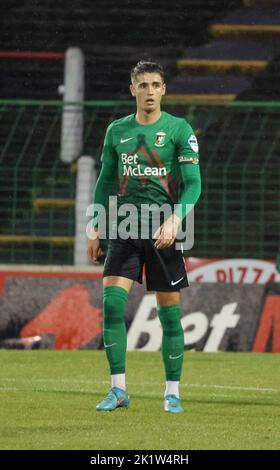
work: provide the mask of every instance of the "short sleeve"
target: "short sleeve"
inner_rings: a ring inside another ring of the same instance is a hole
[[[194,164],[199,164],[199,148],[197,139],[191,126],[183,119],[182,120],[178,130],[177,137],[177,152],[178,162],[181,164],[187,163]]]

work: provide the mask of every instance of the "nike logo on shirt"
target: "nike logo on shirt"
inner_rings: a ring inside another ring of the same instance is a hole
[[[180,280],[174,281],[172,279],[171,284],[173,286],[177,284],[182,280],[184,279],[184,276],[179,279]]]
[[[121,138],[120,143],[124,143],[130,140],[134,139],[134,137],[129,138],[125,139]]]

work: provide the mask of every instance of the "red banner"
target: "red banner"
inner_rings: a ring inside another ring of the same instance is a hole
[[[102,273],[80,272],[18,271],[0,271],[0,347],[13,348],[52,348],[56,349],[103,348],[102,331]],[[224,282],[220,283],[199,282],[191,283],[190,288],[183,290],[181,296],[182,322],[185,333],[185,350],[214,352],[219,351],[231,351],[280,352],[280,283],[260,283],[260,279],[264,280],[269,271],[264,271],[254,283],[245,282],[233,283]],[[146,291],[145,287],[136,283],[129,294],[126,316],[128,335],[127,341],[129,350],[158,351],[161,345],[161,328],[156,312],[156,295]],[[217,273],[220,268],[216,269],[220,265],[215,264],[215,268],[210,272]],[[205,264],[195,269],[205,268]],[[250,268],[255,269],[253,263]]]

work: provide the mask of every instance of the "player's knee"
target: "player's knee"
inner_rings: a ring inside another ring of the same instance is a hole
[[[180,305],[174,305],[172,306],[159,306],[158,309],[158,315],[164,332],[171,332],[169,333],[176,332],[177,335],[179,333],[177,332],[182,332],[181,315]]]
[[[171,306],[176,305],[180,303],[180,294],[178,291],[174,292],[159,292],[159,291],[156,293],[158,305],[161,306]]]
[[[124,317],[125,308],[127,303],[128,298],[128,294],[126,290],[115,286],[111,286],[104,289],[103,294],[103,313],[104,323],[109,323],[114,322],[123,321]]]

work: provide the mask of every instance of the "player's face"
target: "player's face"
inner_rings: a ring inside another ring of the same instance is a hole
[[[165,93],[166,89],[166,85],[164,84],[160,74],[156,73],[144,73],[136,76],[132,83],[130,87],[131,94],[136,97],[137,108],[149,113],[159,109],[162,97]]]

